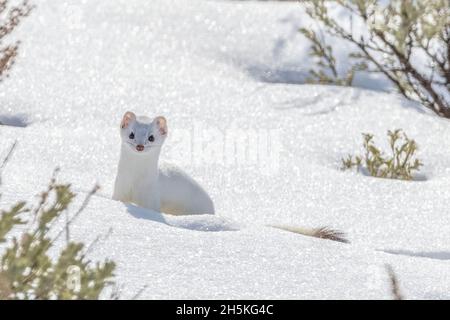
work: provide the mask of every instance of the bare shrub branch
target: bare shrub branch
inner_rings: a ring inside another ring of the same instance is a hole
[[[392,0],[387,4],[379,0],[318,0],[316,1],[302,1],[308,15],[315,21],[319,21],[324,31],[330,36],[342,39],[353,45],[357,51],[350,54],[350,58],[357,61],[349,69],[348,74],[352,77],[355,71],[364,70],[382,73],[393,83],[399,92],[406,98],[419,101],[422,105],[443,117],[450,118],[450,3],[446,0],[418,0],[412,1]],[[344,85],[351,85],[351,81],[345,81],[334,72],[336,63],[331,47],[324,42],[318,44],[317,37],[314,32],[303,28],[299,30],[312,42],[312,48],[311,55],[319,59],[318,67],[323,71],[311,70],[313,81],[321,83],[325,78],[328,82]],[[348,12],[351,20],[356,19],[364,25],[368,35],[361,35],[348,28],[345,21],[331,17],[329,10],[330,5],[334,5]],[[414,62],[419,56],[425,59],[425,69]]]

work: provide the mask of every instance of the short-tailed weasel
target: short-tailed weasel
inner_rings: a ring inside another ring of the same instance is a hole
[[[168,133],[167,122],[165,118],[160,116],[153,119],[143,116],[138,117],[133,113],[129,111],[124,114],[120,126],[120,131],[122,142],[117,175],[114,190],[113,199],[136,204],[141,207],[174,215],[191,214],[214,214],[214,205],[209,196],[199,184],[183,172],[175,168],[168,168],[163,170],[159,168],[159,157],[162,146]],[[347,242],[343,233],[329,228],[321,228],[311,229],[287,226],[278,226],[272,225],[272,227],[308,236],[343,242]]]
[[[143,116],[138,116],[129,111],[124,114],[120,125],[121,149],[117,175],[114,188],[113,199],[136,204],[141,207],[153,210],[176,215],[187,214],[214,214],[214,206],[210,197],[199,184],[181,170],[171,167],[160,169],[159,164],[160,151],[168,133],[167,121],[162,115],[153,119]]]

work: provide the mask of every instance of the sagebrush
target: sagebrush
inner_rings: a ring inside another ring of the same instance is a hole
[[[113,284],[115,263],[108,260],[102,263],[94,263],[86,257],[86,249],[84,244],[71,241],[69,234],[70,223],[79,215],[97,188],[93,189],[80,209],[69,219],[65,223],[64,229],[50,235],[52,228],[57,220],[66,214],[75,196],[69,184],[58,184],[53,177],[47,190],[40,194],[38,204],[29,206],[26,202],[20,202],[14,205],[9,210],[0,211],[0,261],[0,299],[98,299],[105,288]],[[55,254],[49,255],[49,250],[53,248],[55,243],[62,235],[66,235],[65,245]],[[17,236],[13,236],[15,227],[26,224],[27,228]]]
[[[409,1],[397,0],[386,1],[378,0],[313,0],[315,1],[300,1],[305,6],[307,14],[321,27],[319,32],[305,28],[299,29],[312,43],[311,55],[318,61],[318,66],[310,70],[310,76],[306,81],[316,83],[327,83],[341,85],[352,85],[356,71],[376,72],[384,74],[404,97],[418,101],[440,116],[450,118],[450,0],[413,0]],[[354,62],[344,74],[339,74],[332,47],[325,40],[321,32],[329,36],[341,39],[349,43],[353,49],[347,60]],[[330,13],[331,5],[347,12],[348,19],[333,18]],[[365,30],[354,30],[354,25],[363,25]]]
[[[407,180],[412,180],[415,172],[420,170],[420,167],[424,165],[420,160],[416,158],[416,152],[418,149],[417,143],[406,135],[401,129],[393,130],[388,132],[390,151],[388,155],[375,146],[373,134],[363,133],[363,147],[366,152],[362,155],[355,156],[349,155],[346,159],[342,159],[342,169],[347,169],[356,168],[359,172],[363,167],[371,176],[385,178]]]
[[[11,6],[9,0],[0,0],[0,81],[9,76],[9,72],[15,61],[15,59],[18,53],[20,43],[17,40],[5,45],[4,42],[9,35],[16,29],[24,17],[28,16],[33,8],[27,0],[24,0]]]

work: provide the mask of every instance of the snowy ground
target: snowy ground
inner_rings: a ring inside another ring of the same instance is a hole
[[[10,79],[0,85],[0,121],[10,126],[0,126],[0,155],[4,155],[12,142],[18,140],[18,147],[3,175],[1,207],[23,199],[30,199],[45,187],[55,166],[61,166],[61,180],[72,183],[79,194],[77,204],[96,181],[103,187],[73,227],[73,238],[88,242],[112,228],[112,235],[97,246],[91,257],[97,259],[111,258],[118,263],[117,282],[123,286],[123,298],[132,297],[144,284],[148,285],[141,298],[183,298],[387,299],[391,298],[384,263],[390,263],[398,275],[403,295],[408,298],[450,299],[450,156],[449,123],[392,94],[361,89],[300,85],[309,65],[305,43],[296,30],[305,18],[297,3],[166,0],[78,1],[42,0],[30,18],[25,21],[18,34],[23,43],[20,56]],[[215,202],[217,216],[172,217],[110,200],[119,152],[118,123],[126,109],[151,116],[162,114],[168,118],[170,135],[164,147],[163,160],[177,164],[203,184]],[[360,150],[361,132],[374,132],[380,144],[384,143],[386,130],[402,127],[421,147],[419,155],[425,164],[421,181],[409,182],[377,179],[339,170],[341,157]],[[347,232],[351,245],[310,238],[270,228],[269,223],[314,227],[326,225]],[[237,151],[229,150],[227,141],[237,142]],[[239,148],[253,151],[242,155]],[[387,88],[384,83],[370,87]]]

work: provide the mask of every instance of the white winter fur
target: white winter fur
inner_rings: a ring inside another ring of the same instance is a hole
[[[147,117],[137,117],[131,112],[126,112],[122,120],[120,130],[122,139],[120,156],[114,190],[113,199],[129,203],[133,203],[141,207],[157,211],[176,215],[189,214],[214,214],[214,205],[208,194],[196,181],[180,170],[174,167],[159,168],[159,157],[162,146],[167,135],[167,123],[165,118],[159,117],[152,120]]]

